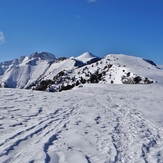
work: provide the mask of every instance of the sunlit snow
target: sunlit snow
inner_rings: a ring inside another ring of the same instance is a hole
[[[87,84],[80,88],[76,88],[72,90],[55,93],[41,92],[28,90],[8,89],[0,88],[0,162],[14,163],[29,162],[38,163],[42,162],[49,163],[102,163],[118,162],[141,163],[148,162],[152,163],[159,162],[163,162],[163,112],[162,108],[163,94],[163,85],[159,84],[145,85],[120,85],[98,84]]]

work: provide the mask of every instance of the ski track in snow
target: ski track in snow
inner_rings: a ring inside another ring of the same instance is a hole
[[[23,162],[34,163],[38,163],[42,162],[47,163],[129,163],[163,163],[163,131],[160,126],[156,125],[151,119],[144,115],[143,108],[149,107],[148,103],[152,99],[147,97],[152,91],[147,91],[151,86],[138,86],[130,90],[131,86],[115,85],[113,89],[111,85],[87,85],[82,88],[80,88],[70,91],[58,93],[51,93],[11,89],[0,89],[0,162],[5,163],[19,163]],[[137,102],[133,92],[143,90],[145,96],[141,95],[139,100],[145,98],[146,102],[143,107],[139,108],[141,105]],[[156,103],[163,99],[162,93],[159,97],[155,97]]]

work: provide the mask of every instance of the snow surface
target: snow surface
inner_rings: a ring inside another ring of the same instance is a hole
[[[52,163],[113,163],[117,162],[124,163],[163,163],[163,111],[162,107],[163,95],[163,84],[139,85],[124,85],[94,84],[86,84],[82,87],[77,87],[69,91],[53,93],[34,91],[30,90],[10,89],[0,88],[0,162],[3,163]]]

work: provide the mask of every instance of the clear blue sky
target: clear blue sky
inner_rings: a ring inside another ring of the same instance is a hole
[[[64,56],[68,57],[73,56],[77,56],[87,51],[102,57],[110,53],[121,53],[140,57],[150,59],[159,64],[163,64],[163,0],[0,0],[0,62],[13,59],[25,55],[29,55],[34,52],[46,51],[54,54],[58,57]]]

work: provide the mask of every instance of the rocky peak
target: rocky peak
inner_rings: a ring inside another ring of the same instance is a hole
[[[45,60],[52,61],[56,60],[56,59],[55,55],[51,54],[53,53],[43,52],[38,53],[40,52],[36,52],[32,54],[29,56],[30,59],[35,58],[40,58],[41,60]]]

